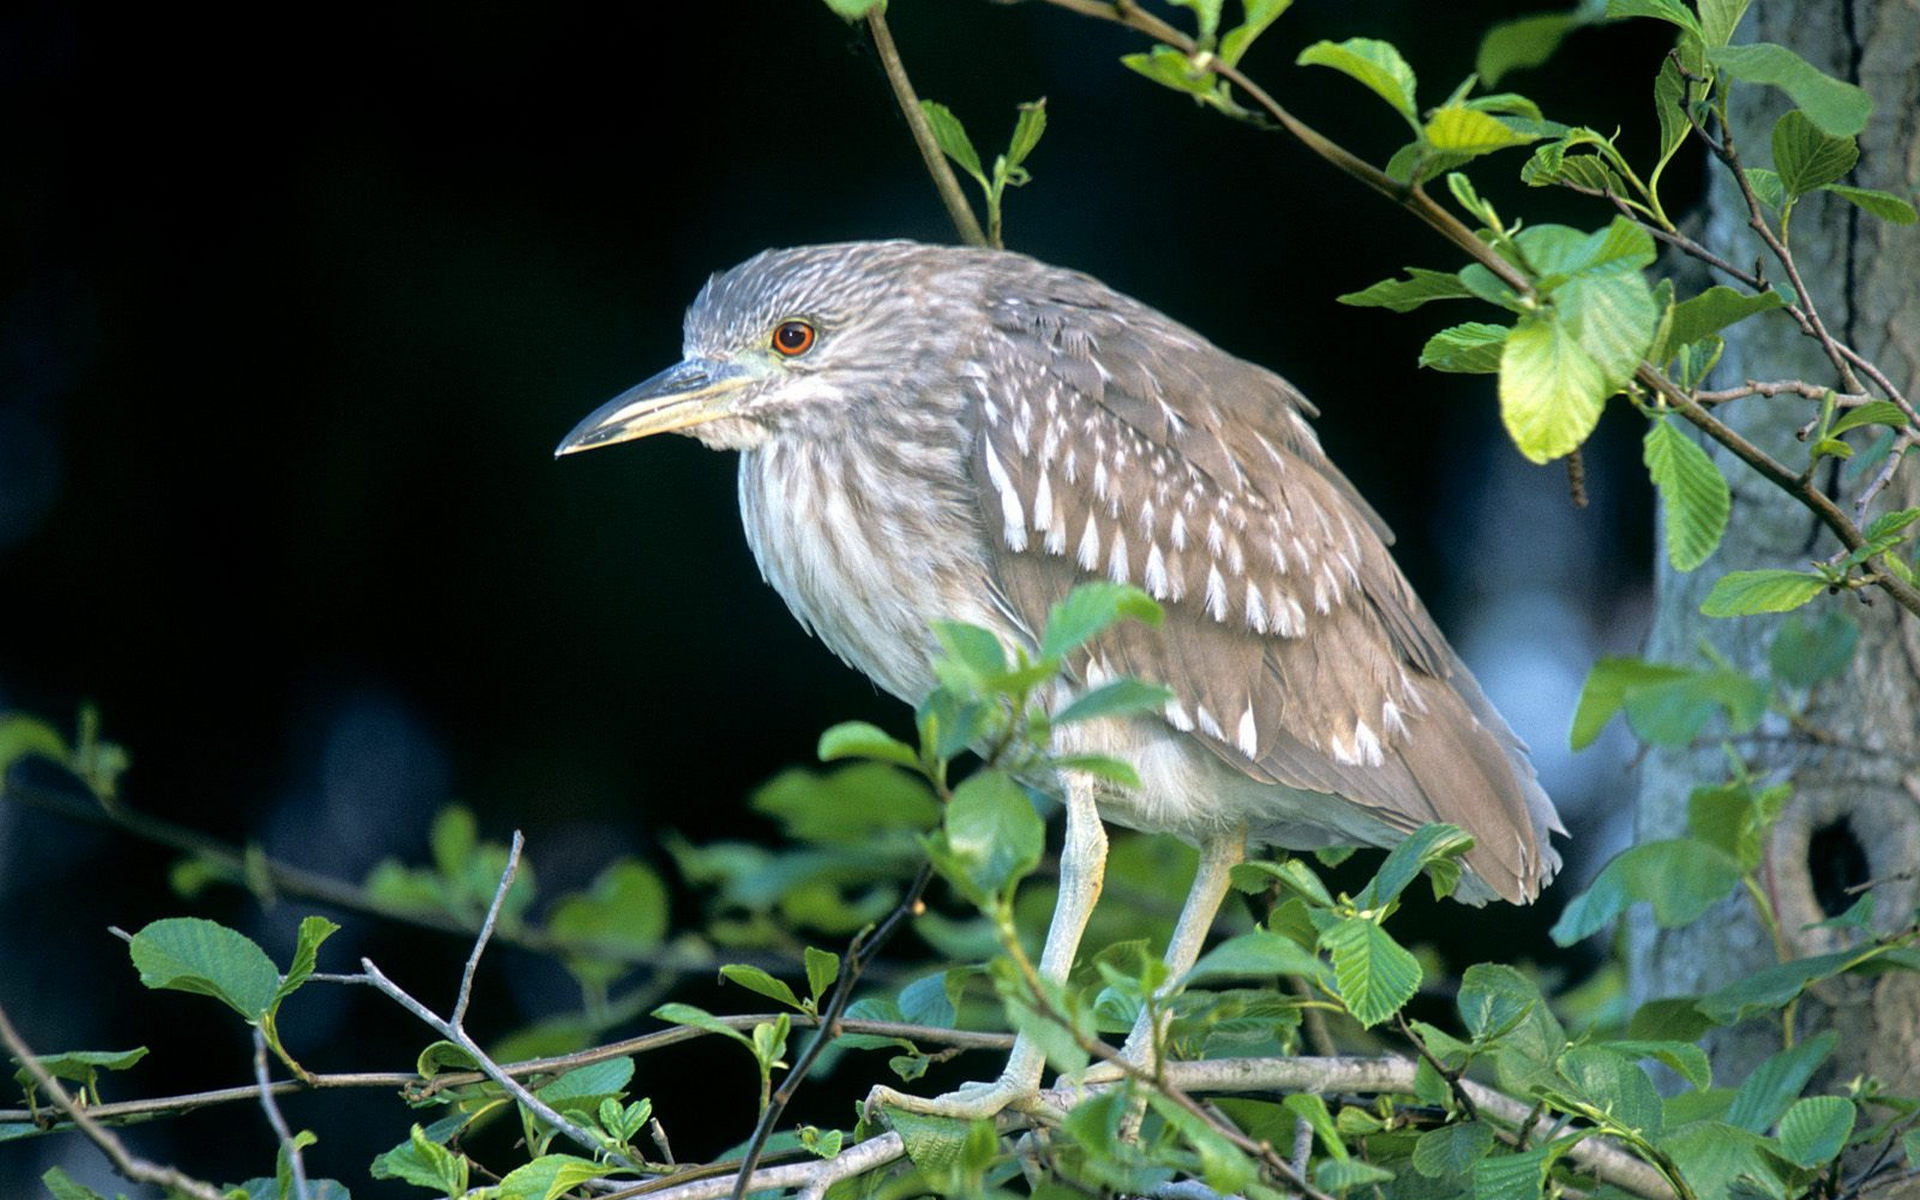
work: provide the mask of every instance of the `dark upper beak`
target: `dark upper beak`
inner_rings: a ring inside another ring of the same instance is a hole
[[[586,417],[563,439],[554,452],[558,456],[681,429],[731,415],[732,394],[754,381],[755,376],[740,365],[691,358],[654,376],[614,398]]]

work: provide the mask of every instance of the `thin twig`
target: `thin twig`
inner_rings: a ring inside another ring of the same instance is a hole
[[[481,956],[494,931],[499,915],[516,876],[524,846],[524,837],[517,828],[512,834],[507,861],[494,895],[464,968],[450,1022],[454,1026],[462,1026],[470,1002],[472,986]]]
[[[1785,394],[1795,395],[1811,400],[1824,400],[1834,389],[1802,380],[1762,381],[1749,380],[1742,386],[1716,391],[1695,390],[1694,398],[1704,405],[1712,405],[1751,396],[1770,398]],[[1869,401],[1871,397],[1864,393],[1834,393],[1834,404],[1836,408],[1856,407]]]
[[[133,1155],[119,1138],[79,1105],[58,1079],[48,1072],[12,1024],[4,1008],[0,1005],[0,1041],[31,1077],[35,1086],[51,1098],[55,1107],[78,1127],[106,1156],[120,1175],[132,1182],[153,1184],[201,1200],[224,1200],[224,1193],[214,1186],[168,1165],[157,1164]]]
[[[842,1033],[841,1020],[867,964],[917,910],[933,872],[931,861],[923,864],[900,902],[877,927],[863,931],[852,940],[843,961],[839,979],[814,1035],[769,1100],[746,1150],[732,1196],[733,1200],[743,1200],[766,1145],[793,1096],[826,1047]]]
[[[256,1094],[279,1143],[282,1152],[286,1157],[295,1200],[308,1200],[310,1193],[302,1151],[276,1101],[269,1070],[268,1048],[264,1035],[256,1027],[253,1031]]]
[[[1461,1072],[1446,1067],[1434,1056],[1424,1041],[1412,1028],[1403,1012],[1396,1012],[1395,1016],[1402,1034],[1415,1048],[1420,1058],[1428,1064],[1447,1084],[1456,1101],[1470,1120],[1480,1120],[1480,1114],[1471,1094],[1462,1086]]]
[[[983,247],[990,244],[967,200],[959,180],[946,160],[909,79],[883,14],[884,5],[877,5],[867,14],[867,22],[886,75],[926,167],[961,240],[969,245]]]

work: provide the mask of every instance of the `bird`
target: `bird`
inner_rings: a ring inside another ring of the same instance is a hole
[[[1066,809],[1059,895],[1037,968],[1046,979],[1065,980],[1101,887],[1107,822],[1180,837],[1200,848],[1198,872],[1165,954],[1171,986],[1197,961],[1237,863],[1254,847],[1392,846],[1426,822],[1451,822],[1471,835],[1458,898],[1531,903],[1560,866],[1551,835],[1566,833],[1520,741],[1494,708],[1391,558],[1387,526],[1325,454],[1308,419],[1319,412],[1287,381],[1092,277],[1010,251],[886,240],[768,250],[709,278],[685,314],[683,360],[590,412],[558,445],[556,457],[672,431],[738,455],[738,500],[747,543],[762,573],[802,626],[887,693],[915,705],[935,687],[936,621],[967,621],[1032,654],[1049,609],[1080,581],[1109,580],[1138,586],[1163,606],[1163,623],[1113,626],[1063,664],[1069,687],[1129,676],[1169,689],[1162,711],[1056,728],[1055,752],[1118,757],[1135,767],[1137,788],[1068,770],[1042,784]],[[968,1118],[1036,1105],[1045,1055],[1021,1036],[999,1078],[931,1099],[875,1089],[888,1105]],[[1141,1018],[1122,1054],[1150,1060],[1156,1038]]]

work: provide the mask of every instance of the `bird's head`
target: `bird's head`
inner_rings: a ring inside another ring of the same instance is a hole
[[[609,401],[580,422],[555,450],[562,455],[666,432],[683,432],[716,449],[751,450],[786,431],[827,435],[856,425],[858,405],[885,402],[926,355],[942,353],[951,328],[928,309],[940,307],[938,297],[927,298],[928,268],[941,251],[909,242],[873,242],[766,251],[710,279],[685,314],[683,360]]]

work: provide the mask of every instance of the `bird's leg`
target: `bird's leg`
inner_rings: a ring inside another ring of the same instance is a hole
[[[1091,788],[1070,784],[1066,802],[1066,828],[1060,863],[1059,893],[1038,966],[1040,976],[1053,984],[1066,981],[1083,933],[1102,889],[1108,838],[1095,808]],[[996,1081],[966,1085],[952,1093],[931,1099],[906,1095],[884,1086],[874,1088],[866,1101],[869,1113],[883,1105],[923,1114],[969,1119],[990,1117],[1005,1108],[1026,1109],[1036,1104],[1046,1055],[1025,1033],[1018,1034],[1005,1069]]]
[[[1182,978],[1196,962],[1228,888],[1231,869],[1245,859],[1246,835],[1244,827],[1211,836],[1202,842],[1196,875],[1163,959],[1168,969],[1167,981],[1155,994],[1153,1006],[1142,1012],[1121,1051],[1122,1059],[1151,1073],[1156,1067],[1158,1046],[1171,1019],[1164,1003],[1177,993]],[[1150,1020],[1151,1012],[1160,1011],[1157,1029]]]

